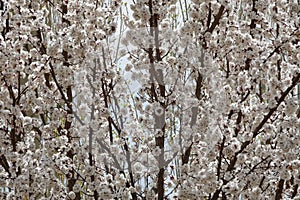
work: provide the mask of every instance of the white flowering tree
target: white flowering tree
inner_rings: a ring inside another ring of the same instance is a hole
[[[145,0],[129,1],[55,0],[11,1],[1,0],[0,53],[0,199],[134,199],[210,199],[300,199],[300,92],[300,1],[279,1],[261,0],[234,1],[184,0]]]

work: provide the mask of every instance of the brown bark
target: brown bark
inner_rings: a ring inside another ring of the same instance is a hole
[[[284,180],[282,179],[280,179],[277,185],[277,187],[275,191],[275,200],[279,200],[282,199],[282,196],[284,184]]]
[[[158,26],[159,16],[158,14],[153,12],[153,1],[149,0],[148,5],[151,16],[149,21],[150,25],[150,33],[154,38],[155,47],[151,46],[148,51],[148,55],[150,62],[150,70],[149,68],[150,76],[150,80],[152,81],[151,86],[151,98],[158,101],[156,92],[155,87],[155,81],[159,87],[159,96],[165,97],[165,87],[163,77],[163,71],[160,69],[156,70],[154,64],[154,63],[162,60],[161,55],[158,38],[159,34]],[[161,150],[157,158],[158,162],[159,171],[157,179],[157,188],[158,200],[164,200],[164,177],[165,165],[166,163],[164,157],[165,151],[164,153],[165,130],[165,114],[159,115],[159,116],[154,113],[154,130],[158,130],[162,131],[162,136],[157,136],[155,139],[157,147]],[[164,109],[166,108],[163,102],[159,102]]]

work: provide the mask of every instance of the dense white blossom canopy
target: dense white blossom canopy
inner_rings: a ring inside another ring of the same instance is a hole
[[[232,0],[69,0],[0,0],[0,199],[92,199],[96,200],[107,199],[159,200],[170,199],[221,200],[240,199],[300,199],[300,0]]]

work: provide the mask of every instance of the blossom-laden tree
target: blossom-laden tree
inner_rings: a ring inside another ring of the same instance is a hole
[[[300,179],[300,111],[299,107],[300,93],[300,2],[295,0],[248,0],[244,1],[210,0],[163,0],[115,1],[69,0],[59,1],[55,0],[11,1],[1,0],[0,73],[0,199],[206,199],[300,199],[299,189]]]

